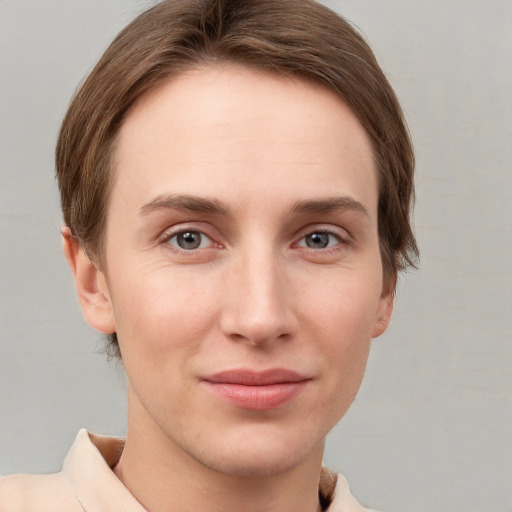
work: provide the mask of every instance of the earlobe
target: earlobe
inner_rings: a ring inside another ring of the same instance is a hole
[[[112,306],[104,273],[98,269],[96,265],[92,262],[83,249],[77,239],[73,236],[69,227],[65,226],[61,231],[63,239],[63,247],[66,259],[74,277],[75,284],[83,315],[88,324],[95,329],[106,334],[110,334],[115,332],[115,324],[113,314]]]
[[[386,330],[390,322],[393,310],[394,304],[394,292],[387,292],[383,294],[379,300],[378,310],[377,313],[376,320],[372,334],[372,338],[376,338],[383,334]]]

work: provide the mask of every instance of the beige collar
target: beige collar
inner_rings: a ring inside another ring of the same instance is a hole
[[[81,505],[88,512],[147,512],[143,507],[115,475],[112,469],[118,462],[124,447],[125,439],[95,435],[81,429],[63,464],[62,475],[67,481]],[[353,497],[350,493],[347,482],[343,476],[323,468],[320,482],[319,495],[327,506],[330,502],[329,512],[361,512],[365,511]]]

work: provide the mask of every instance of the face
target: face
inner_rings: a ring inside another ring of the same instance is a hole
[[[116,173],[107,220],[104,273],[98,273],[98,287],[106,302],[100,314],[93,307],[85,315],[93,326],[105,332],[117,332],[130,387],[132,419],[205,466],[227,473],[244,474],[276,473],[298,465],[312,456],[321,457],[324,437],[346,411],[357,392],[366,364],[371,339],[385,330],[391,311],[391,296],[384,295],[377,229],[377,178],[370,143],[358,120],[339,98],[319,86],[227,64],[209,69],[190,71],[150,92],[133,108],[122,127],[116,155]]]

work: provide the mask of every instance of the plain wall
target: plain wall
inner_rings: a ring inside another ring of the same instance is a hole
[[[402,101],[417,150],[417,203],[414,222],[422,253],[420,270],[400,279],[394,318],[387,334],[374,342],[363,386],[350,411],[329,437],[325,463],[346,474],[354,493],[363,504],[391,512],[512,512],[512,249],[512,1],[454,0],[444,2],[421,0],[332,0],[327,3],[363,29]],[[93,65],[115,33],[150,2],[111,0],[2,0],[0,12],[0,473],[57,471],[79,427],[100,433],[122,435],[125,431],[125,386],[122,370],[97,353],[101,340],[82,320],[71,277],[62,254],[59,232],[61,220],[54,174],[53,151],[59,124],[76,85]]]

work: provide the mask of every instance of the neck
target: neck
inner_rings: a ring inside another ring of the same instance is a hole
[[[133,396],[129,398],[128,433],[125,448],[115,471],[116,475],[146,509],[152,512],[191,512],[199,510],[206,512],[284,512],[320,512],[318,490],[323,450],[323,444],[298,465],[280,473],[244,476],[232,472],[227,473],[207,467],[180,448],[146,415],[140,413],[140,405]]]

